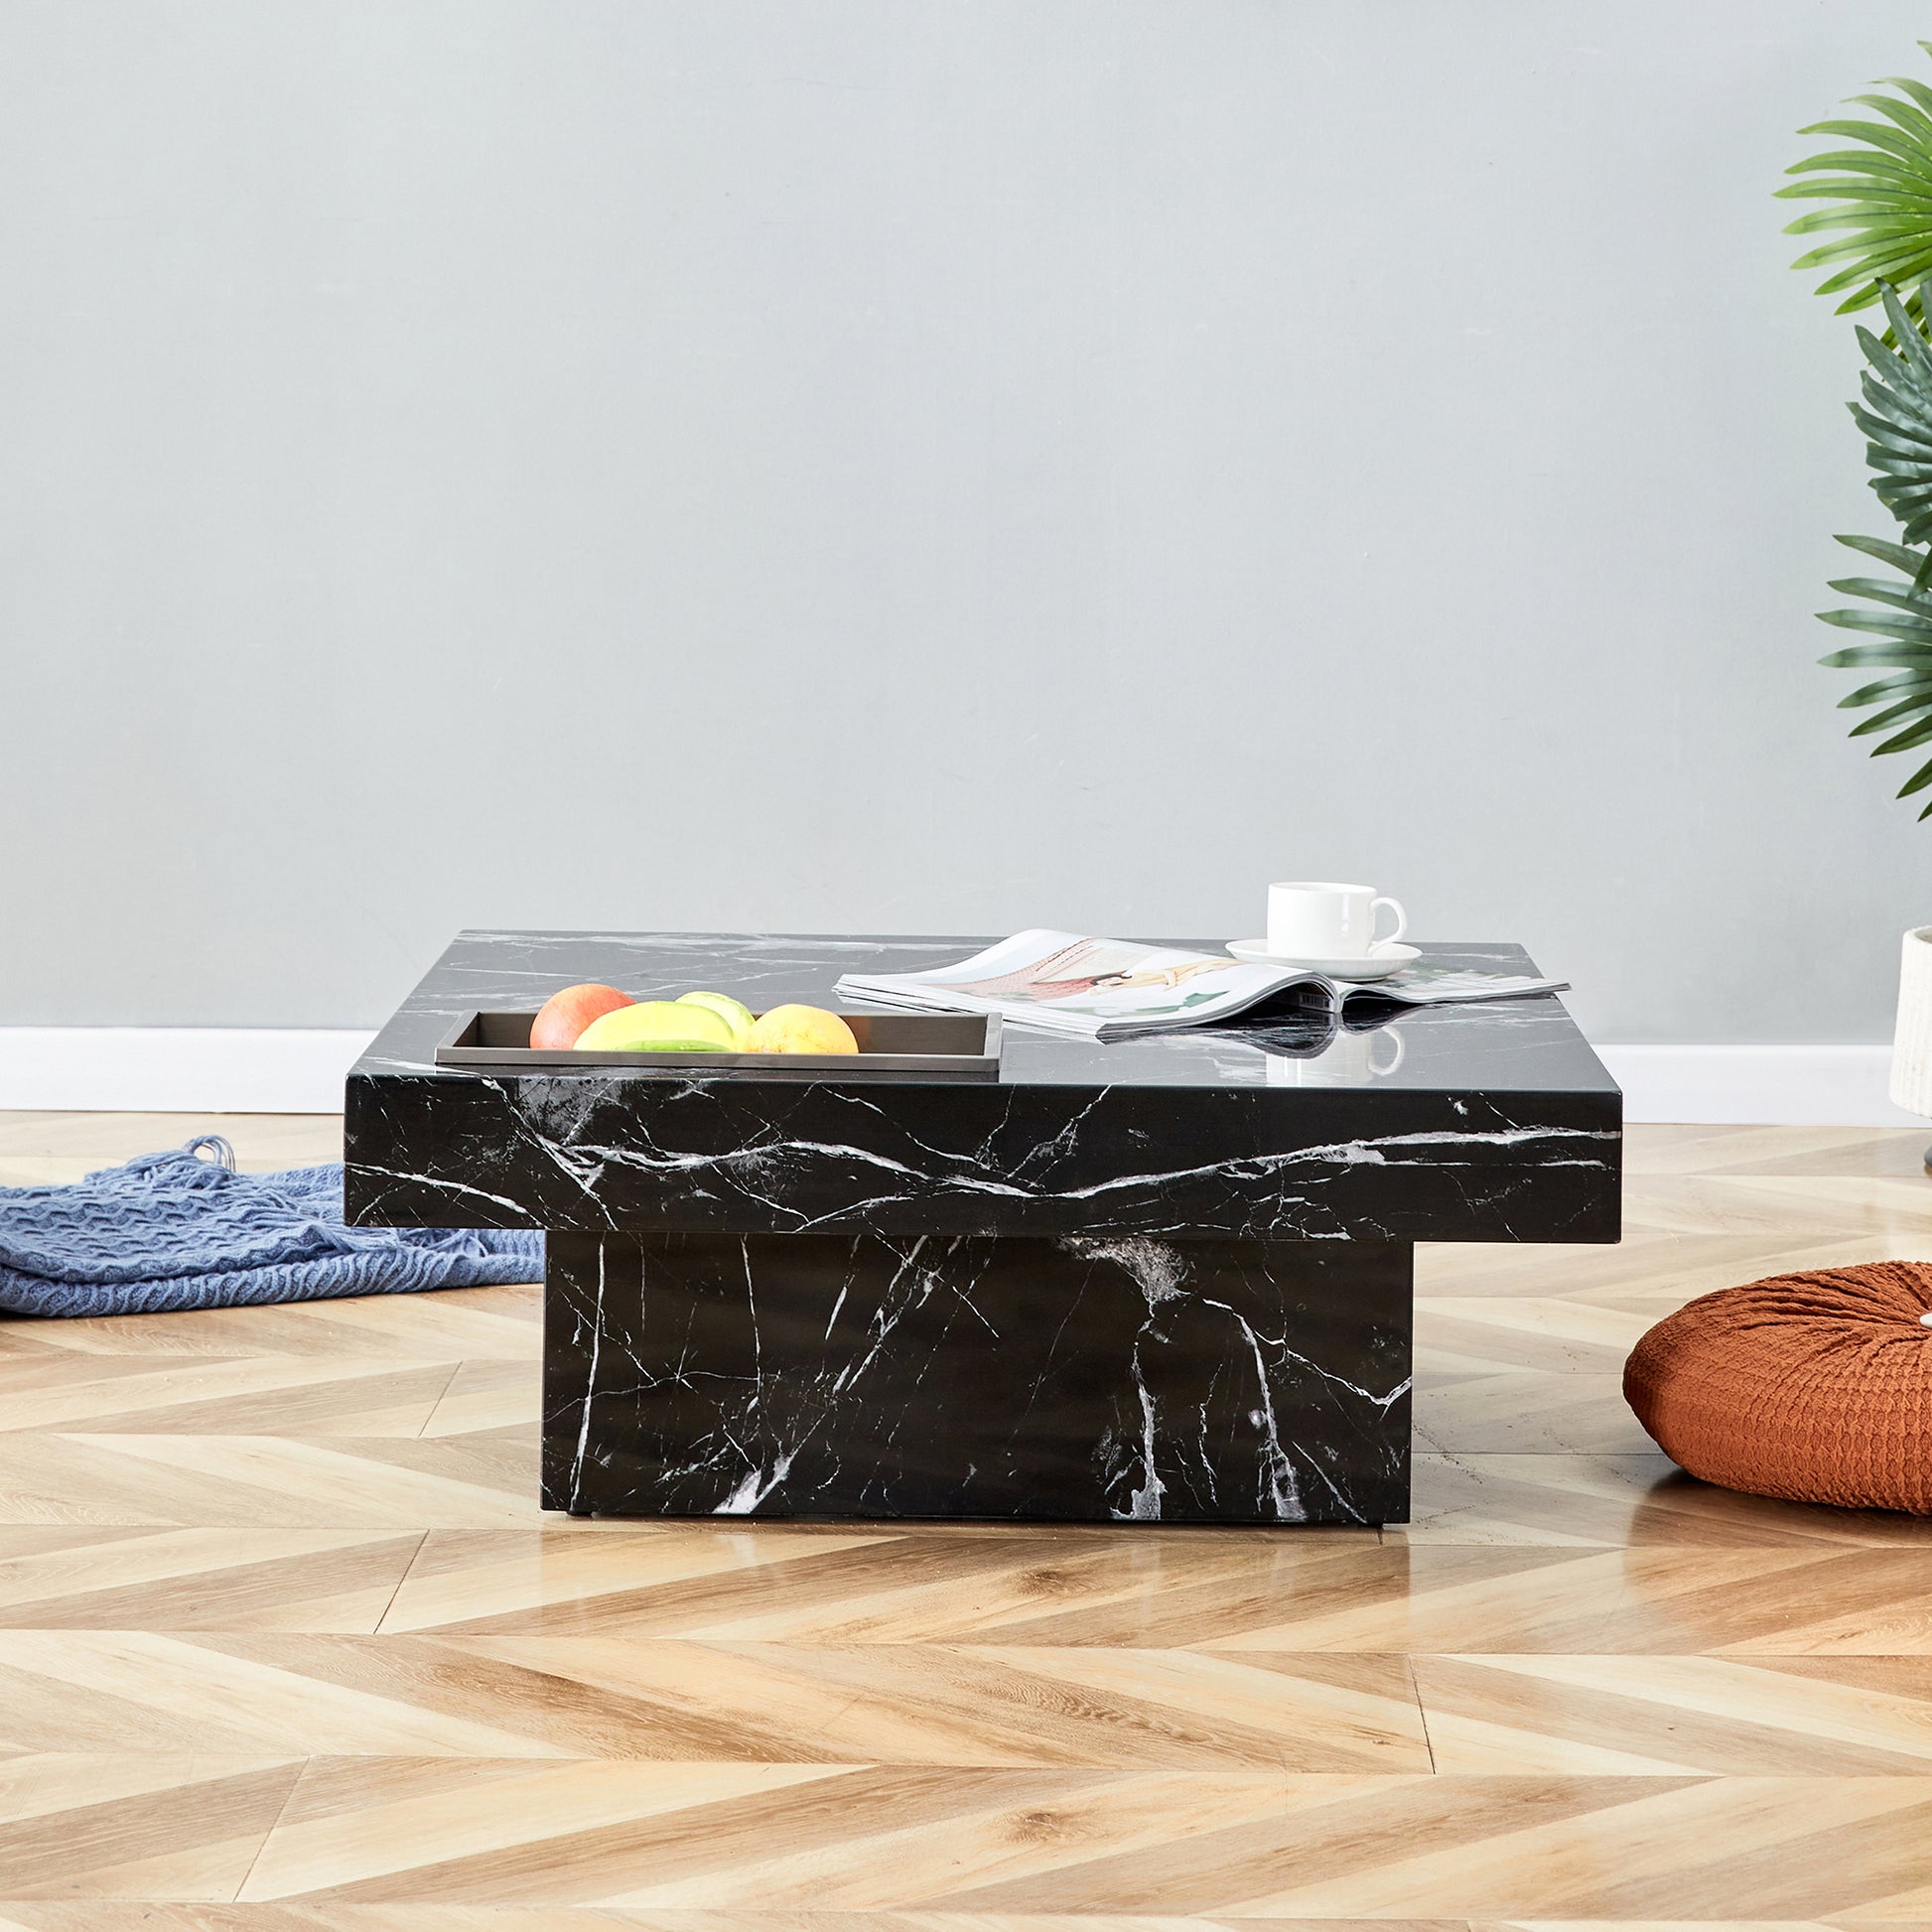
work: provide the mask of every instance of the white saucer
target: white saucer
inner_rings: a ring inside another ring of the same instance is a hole
[[[1353,983],[1368,983],[1385,978],[1422,956],[1420,947],[1396,942],[1385,943],[1372,954],[1330,959],[1288,957],[1269,952],[1265,938],[1226,941],[1226,950],[1235,958],[1244,963],[1292,968],[1320,974],[1334,980]]]

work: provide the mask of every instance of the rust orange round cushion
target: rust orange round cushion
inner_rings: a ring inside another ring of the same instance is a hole
[[[1932,1308],[1932,1264],[1897,1261],[1778,1276],[1701,1297],[1648,1330],[1624,1367],[1624,1395],[1643,1426],[1669,1456],[1694,1475],[1726,1487],[1788,1499],[1932,1514],[1932,1327],[1920,1320]]]

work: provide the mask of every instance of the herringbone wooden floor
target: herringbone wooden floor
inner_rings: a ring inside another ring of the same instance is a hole
[[[1628,1238],[1620,1249],[1448,1248],[1423,1254],[1416,1521],[1381,1533],[570,1525],[534,1507],[537,1295],[523,1288],[104,1322],[0,1325],[0,1929],[336,1928],[411,1932],[649,1927],[678,1932],[1248,1932],[1372,1918],[1386,1931],[1509,1924],[1549,1932],[1621,1923],[1932,1925],[1932,1522],[1799,1508],[1713,1491],[1673,1473],[1620,1404],[1620,1360],[1645,1325],[1698,1292],[1785,1267],[1932,1250],[1932,1190],[1910,1132],[1651,1128],[1632,1133]],[[0,1182],[65,1178],[210,1124],[150,1117],[0,1115]],[[329,1157],[337,1122],[222,1121],[253,1168]]]

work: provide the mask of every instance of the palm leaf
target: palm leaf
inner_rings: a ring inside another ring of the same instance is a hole
[[[1932,670],[1924,671],[1901,669],[1892,672],[1849,694],[1839,701],[1839,708],[1856,709],[1918,691],[1921,687],[1932,693]],[[1853,730],[1852,736],[1862,735],[1870,726],[1868,721]]]
[[[1827,201],[1837,206],[1799,216],[1786,230],[1794,234],[1836,233],[1839,237],[1807,252],[1793,264],[1800,269],[1834,268],[1817,292],[1843,296],[1838,313],[1855,313],[1879,304],[1882,284],[1912,288],[1932,275],[1932,88],[1908,77],[1894,76],[1876,83],[1897,92],[1855,95],[1853,103],[1871,109],[1875,119],[1824,120],[1800,131],[1858,144],[1807,157],[1786,172],[1798,179],[1778,192],[1783,199]],[[1926,329],[1922,297],[1916,292],[1903,307],[1915,332]],[[1932,56],[1932,43],[1920,42],[1921,49]]]
[[[1831,668],[1885,669],[1886,673],[1841,699],[1841,708],[1880,709],[1852,728],[1852,738],[1890,734],[1870,750],[1872,758],[1932,746],[1932,589],[1923,581],[1932,569],[1932,555],[1880,539],[1842,535],[1838,541],[1900,572],[1891,580],[1862,577],[1834,581],[1833,590],[1863,601],[1864,608],[1848,607],[1819,613],[1821,621],[1871,638],[1831,652],[1819,661]],[[1913,343],[1932,381],[1932,353],[1912,330],[1904,355],[1878,349],[1887,361],[1904,362],[1913,354]],[[1927,760],[1905,782],[1896,795],[1907,798],[1932,786],[1932,760]],[[1932,816],[1932,802],[1919,813],[1921,820]],[[1888,308],[1897,306],[1895,296],[1889,296]]]
[[[1918,684],[1915,679],[1909,696],[1863,720],[1853,729],[1849,736],[1855,738],[1875,734],[1906,718],[1923,718],[1927,705],[1919,693]],[[1881,749],[1897,749],[1889,746]]]
[[[1835,539],[1842,544],[1886,565],[1891,569],[1910,575],[1916,573],[1920,560],[1915,552],[1894,541],[1855,535],[1840,535]]]

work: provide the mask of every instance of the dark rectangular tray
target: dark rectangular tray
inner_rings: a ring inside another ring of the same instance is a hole
[[[526,1045],[535,1012],[477,1011],[463,1015],[434,1052],[437,1065],[503,1072],[621,1071],[645,1075],[791,1080],[839,1079],[991,1080],[1000,1074],[1001,1021],[998,1015],[841,1013],[859,1042],[859,1054],[829,1055],[708,1052],[534,1050]]]

